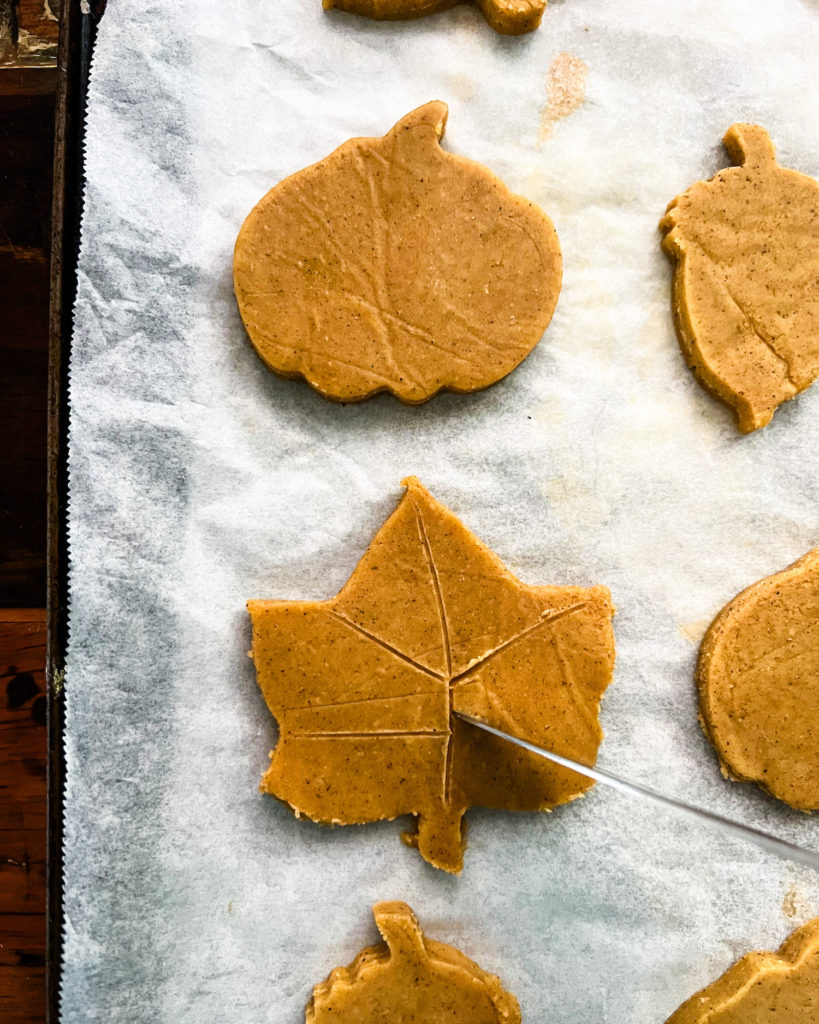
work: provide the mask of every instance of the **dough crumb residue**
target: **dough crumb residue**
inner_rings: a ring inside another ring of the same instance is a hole
[[[542,113],[539,139],[541,143],[552,137],[554,125],[577,109],[584,102],[588,67],[583,60],[569,53],[565,52],[558,55],[551,61],[547,74],[547,101]]]
[[[680,632],[686,639],[692,643],[697,644],[701,641],[711,621],[710,619],[701,619],[689,622],[679,622],[678,627]]]
[[[452,92],[457,98],[463,102],[467,102],[471,100],[475,97],[477,90],[477,86],[474,79],[465,74],[459,73],[450,76],[450,88]]]
[[[795,884],[791,884],[786,893],[783,899],[782,908],[783,915],[790,921],[805,920],[809,915],[810,909],[806,900],[799,891]]]

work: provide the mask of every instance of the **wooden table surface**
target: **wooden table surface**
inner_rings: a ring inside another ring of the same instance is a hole
[[[0,711],[0,1020],[5,1024],[33,1024],[45,1020],[45,979],[44,958],[45,936],[46,781],[45,610],[0,609],[0,665],[4,698]]]
[[[3,684],[0,711],[0,1023],[5,1024],[41,1024],[45,1018],[46,781],[45,610],[46,438],[51,190],[57,45],[61,0],[0,0],[0,399],[4,413],[0,426],[3,471],[0,475],[0,605],[0,622],[0,672]]]

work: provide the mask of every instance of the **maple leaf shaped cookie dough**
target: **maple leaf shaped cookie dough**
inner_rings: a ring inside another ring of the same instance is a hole
[[[410,405],[424,402],[442,390],[468,392],[485,388],[510,373],[534,348],[553,315],[562,279],[561,253],[553,224],[539,208],[513,193],[485,167],[440,148],[448,107],[433,101],[407,115],[383,138],[352,138],[325,159],[279,183],[256,205],[240,230],[234,253],[234,283],[240,313],[253,345],[268,368],[283,377],[302,377],[325,397],[352,403],[386,390]]]
[[[756,125],[734,124],[724,136],[724,146],[737,166],[721,171],[708,182],[698,182],[672,201],[661,223],[664,249],[674,263],[673,307],[676,330],[685,359],[708,390],[734,409],[741,432],[750,432],[768,423],[778,405],[808,387],[819,374],[819,183],[805,175],[778,165],[768,133]]]
[[[352,13],[382,20],[400,20],[420,17],[447,10],[467,1],[465,0],[323,0],[324,9],[337,8]],[[493,29],[502,34],[516,35],[531,32],[539,26],[548,0],[473,0]]]
[[[362,950],[351,965],[334,969],[326,981],[315,987],[313,997],[306,1010],[306,1024],[421,1024],[520,1024],[520,1010],[516,999],[504,990],[498,978],[486,972],[454,947],[424,937],[413,911],[403,902],[387,902],[374,905],[373,914],[385,943]]]
[[[611,678],[614,655],[610,595],[605,587],[528,586],[522,583],[413,477],[404,495],[337,596],[326,602],[250,601],[254,661],[262,694],[280,726],[280,738],[260,787],[316,822],[339,824],[365,823],[409,813],[417,816],[417,832],[407,838],[431,864],[457,873],[463,860],[462,818],[469,805],[524,811],[546,810],[583,794],[590,782],[453,718],[453,711],[463,711],[576,759],[593,763],[602,735],[598,720],[599,701]]]
[[[815,918],[792,934],[776,953],[749,953],[717,980],[684,1003],[665,1024],[815,1024],[819,1019],[819,918]]]
[[[707,632],[701,645],[697,674],[700,697],[700,716],[704,731],[717,752],[725,775],[741,781],[754,781],[777,798],[803,811],[819,810],[819,548],[814,549],[783,571],[757,582],[738,595],[719,613]]]

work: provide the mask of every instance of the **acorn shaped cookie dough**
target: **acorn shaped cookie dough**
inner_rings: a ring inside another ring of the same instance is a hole
[[[819,548],[815,548],[785,570],[754,584],[738,595],[716,617],[702,642],[697,671],[700,700],[700,718],[707,737],[717,752],[725,776],[741,781],[753,781],[791,807],[805,811],[819,810]]]
[[[337,8],[341,10],[379,20],[400,20],[417,18],[447,10],[467,1],[465,0],[323,0],[324,9]],[[493,29],[500,34],[517,35],[531,32],[539,26],[548,0],[474,0]]]
[[[661,224],[663,249],[674,263],[673,308],[676,329],[683,354],[704,387],[734,410],[740,431],[746,433],[767,425],[779,405],[808,387],[819,374],[819,184],[810,176],[779,166],[768,133],[757,125],[733,124],[724,137],[724,146],[737,166],[722,171],[709,181],[696,183],[671,202]]]
[[[486,167],[440,148],[448,107],[433,101],[405,116],[385,137],[351,139],[325,159],[279,183],[256,205],[241,228],[234,251],[234,282],[240,313],[252,342],[265,364],[279,376],[306,379],[320,394],[339,402],[356,402],[386,390],[410,405],[425,402],[441,390],[467,392],[483,389],[510,373],[534,348],[551,319],[561,285],[562,265],[557,233],[548,217],[537,206],[514,194]]]

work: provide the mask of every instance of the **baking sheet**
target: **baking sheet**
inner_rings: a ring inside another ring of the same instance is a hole
[[[455,944],[505,981],[529,1022],[659,1024],[687,997],[750,948],[775,948],[793,927],[819,912],[817,876],[602,789],[548,816],[472,811],[463,876],[438,873],[398,841],[398,823],[329,830],[301,821],[256,788],[276,736],[248,659],[247,598],[322,599],[336,593],[399,496],[401,477],[414,472],[528,583],[609,584],[617,606],[618,668],[603,707],[601,764],[806,844],[819,845],[818,824],[747,787],[725,783],[697,724],[692,672],[699,640],[710,618],[745,585],[786,565],[819,541],[819,388],[784,406],[766,430],[741,438],[726,411],[697,386],[679,355],[669,312],[670,268],[660,251],[656,223],[673,195],[726,164],[718,140],[735,119],[767,126],[783,163],[813,174],[819,167],[816,96],[819,11],[813,2],[553,1],[538,33],[519,39],[498,38],[470,6],[412,23],[378,24],[321,9],[320,0],[118,0],[102,20],[91,81],[87,136],[87,190],[71,370],[70,635],[66,681],[65,945],[61,1011],[66,1022],[300,1022],[312,985],[375,938],[369,907],[377,899],[406,899],[432,937]],[[231,249],[244,215],[271,185],[355,135],[381,135],[407,111],[434,97],[451,107],[445,147],[484,162],[553,217],[564,249],[565,280],[555,317],[542,342],[518,370],[487,392],[406,408],[387,395],[358,406],[333,406],[300,382],[278,381],[263,368],[244,335],[231,290]]]

